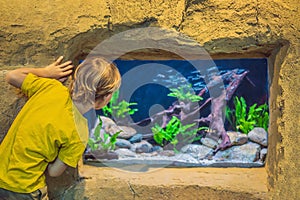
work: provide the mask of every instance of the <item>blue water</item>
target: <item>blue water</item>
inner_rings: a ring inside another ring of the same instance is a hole
[[[258,59],[232,59],[214,60],[215,66],[206,60],[193,60],[191,65],[190,61],[184,60],[153,60],[149,61],[141,60],[116,60],[115,62],[123,78],[120,90],[120,100],[124,99],[130,102],[136,102],[138,105],[132,108],[138,108],[138,112],[132,115],[132,120],[136,122],[149,117],[149,110],[153,105],[158,104],[163,108],[166,109],[178,99],[166,96],[170,93],[170,88],[177,88],[184,84],[191,84],[196,95],[203,89],[204,89],[214,73],[219,75],[227,72],[230,70],[236,69],[238,75],[245,71],[249,71],[248,75],[243,80],[236,91],[233,96],[243,96],[246,100],[247,104],[251,105],[255,103],[262,104],[267,102],[268,96],[268,72],[267,59],[263,58]],[[207,91],[204,96],[204,100],[210,97],[210,95]],[[229,100],[228,105],[232,107],[232,100]],[[205,114],[209,113],[209,109],[202,113]],[[225,81],[224,83],[225,88],[227,83]]]

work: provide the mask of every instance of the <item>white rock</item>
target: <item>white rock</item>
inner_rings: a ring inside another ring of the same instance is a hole
[[[265,129],[258,127],[256,127],[248,133],[248,136],[249,140],[250,140],[261,145],[265,147],[267,147],[268,139],[268,135],[266,131],[265,130]]]

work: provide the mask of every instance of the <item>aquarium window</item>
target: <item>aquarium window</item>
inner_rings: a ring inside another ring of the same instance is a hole
[[[96,125],[100,126],[99,133],[93,133],[89,143],[91,149],[86,161],[124,168],[128,168],[132,165],[201,167],[205,166],[216,167],[264,167],[267,150],[267,143],[269,119],[268,93],[268,58],[256,58],[244,59],[218,59],[211,62],[204,60],[118,60],[114,61],[119,69],[122,76],[122,84],[120,88],[114,95],[110,103],[103,109],[97,111],[98,119]]]

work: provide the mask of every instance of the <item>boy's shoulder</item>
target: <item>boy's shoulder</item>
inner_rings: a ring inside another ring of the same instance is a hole
[[[24,80],[21,87],[22,92],[27,96],[30,97],[35,93],[50,90],[54,90],[58,91],[60,90],[66,92],[68,92],[68,88],[65,86],[59,81],[55,79],[40,77],[37,76],[31,73],[29,73]]]

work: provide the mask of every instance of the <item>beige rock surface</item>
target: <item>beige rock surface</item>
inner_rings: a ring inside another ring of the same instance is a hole
[[[267,199],[266,174],[265,169],[261,168],[246,169],[228,168],[221,169],[219,168],[181,168],[177,169],[173,168],[151,168],[145,172],[132,172],[106,167],[96,167],[85,165],[82,170],[81,176],[85,179],[65,194],[65,197],[71,199],[105,199],[109,200],[128,199],[139,199],[144,200],[157,199],[170,200],[168,199],[181,200],[202,200],[211,199],[215,200],[228,199],[248,200],[253,199]]]
[[[100,42],[118,33],[135,28],[158,26],[177,31],[197,41],[215,58],[258,57],[269,57],[270,95],[269,103],[271,115],[270,120],[268,153],[267,158],[267,182],[270,199],[297,199],[300,195],[299,170],[300,164],[298,153],[299,148],[300,116],[299,102],[300,74],[300,25],[299,0],[267,0],[263,1],[255,0],[246,1],[224,0],[173,0],[128,1],[112,0],[107,1],[101,0],[75,0],[69,1],[55,0],[51,1],[25,0],[0,0],[1,5],[0,10],[0,83],[1,113],[0,117],[1,137],[5,134],[14,117],[25,101],[16,95],[14,90],[5,83],[3,77],[5,70],[15,67],[32,66],[44,66],[60,55],[65,55],[66,59],[72,59],[75,63],[86,55]],[[153,59],[160,55],[147,51],[130,55],[126,58],[145,58],[150,53]],[[169,195],[176,194],[178,188],[168,185],[170,191]],[[200,188],[191,186],[186,188],[190,193]],[[164,58],[171,58],[167,52],[163,52]],[[99,182],[106,180],[96,177]],[[119,180],[115,179],[116,186]],[[185,179],[184,184],[189,182]],[[174,181],[170,179],[170,184]]]

